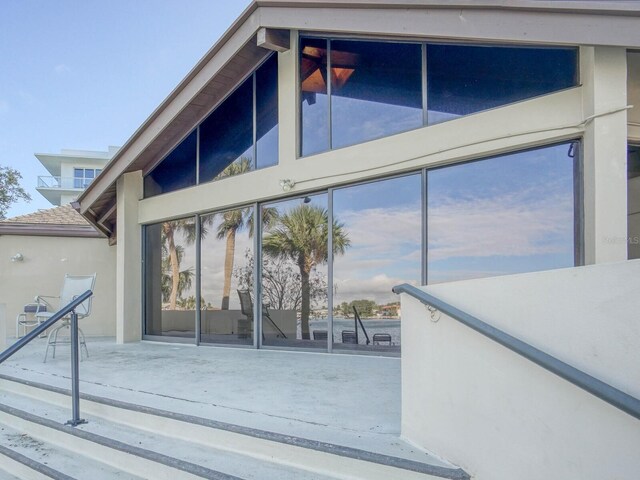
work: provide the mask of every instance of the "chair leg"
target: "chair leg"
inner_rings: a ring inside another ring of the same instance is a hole
[[[51,345],[51,339],[54,334],[54,332],[57,336],[57,331],[59,327],[55,327],[57,328],[51,330],[48,335],[47,340],[47,344],[44,358],[43,363],[46,363],[47,358],[48,354],[49,348]],[[54,348],[55,350],[55,345]]]
[[[78,327],[79,336],[80,342],[80,350],[81,354],[80,356],[82,361],[82,347],[84,347],[85,354],[85,358],[89,357],[88,349],[86,343],[85,337],[83,331]]]

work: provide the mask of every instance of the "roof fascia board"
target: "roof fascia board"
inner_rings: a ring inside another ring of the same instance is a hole
[[[548,44],[621,46],[635,48],[640,47],[640,36],[638,32],[638,20],[636,16],[624,15],[608,17],[604,22],[601,13],[561,13],[545,11],[538,12],[509,10],[501,11],[499,23],[493,10],[472,8],[466,9],[411,9],[390,11],[377,9],[344,9],[342,14],[338,15],[328,9],[320,9],[311,16],[306,8],[274,7],[261,11],[262,28],[297,28],[304,24],[304,30],[379,36],[434,38],[445,40],[450,39],[474,41],[500,41],[524,43]],[[596,28],[599,24],[604,28]]]
[[[5,223],[0,226],[0,236],[5,235],[32,236],[74,237],[91,238],[103,238],[105,237],[91,226],[49,225],[31,224]]]
[[[633,0],[619,1],[538,0],[446,0],[388,0],[295,0],[291,1],[273,0],[257,0],[258,6],[267,7],[302,8],[343,8],[366,9],[454,9],[467,8],[491,10],[506,10],[564,12],[578,13],[583,12],[602,14],[619,15],[625,13],[640,15],[637,2]]]

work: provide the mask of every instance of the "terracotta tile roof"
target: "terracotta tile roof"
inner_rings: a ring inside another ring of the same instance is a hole
[[[78,225],[85,226],[90,225],[77,211],[72,208],[70,204],[65,205],[47,209],[41,209],[35,212],[10,218],[4,220],[0,220],[0,223],[25,224],[50,225]]]

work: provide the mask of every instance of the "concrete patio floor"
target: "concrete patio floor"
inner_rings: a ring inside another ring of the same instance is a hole
[[[352,446],[415,459],[425,454],[399,441],[400,425],[400,359],[368,356],[230,348],[147,342],[118,345],[112,338],[87,338],[90,356],[80,363],[81,392],[133,403],[306,438]],[[59,348],[55,359],[42,363],[46,339],[37,339],[0,366],[1,374],[70,389],[70,355],[68,347]]]

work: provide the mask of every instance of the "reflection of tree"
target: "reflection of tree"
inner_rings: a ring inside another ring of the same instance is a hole
[[[187,310],[195,310],[196,306],[196,298],[193,294],[185,299],[179,299],[177,303],[180,308]],[[211,304],[207,304],[204,298],[202,296],[200,304],[201,303],[200,309],[204,310],[213,308]]]
[[[271,308],[279,310],[299,310],[301,306],[302,295],[300,271],[290,261],[280,258],[264,257],[262,267],[262,295],[265,302],[269,304]],[[234,271],[240,289],[253,290],[253,276],[254,260],[251,250],[246,250],[245,255],[245,264]],[[324,274],[315,270],[310,277],[310,300],[312,305],[317,306],[321,302],[326,302],[327,283]]]
[[[163,249],[161,288],[163,303],[169,303],[169,307],[172,311],[176,308],[177,298],[182,296],[183,292],[191,287],[194,274],[192,268],[190,268],[180,271],[179,267],[184,254],[184,250],[182,246],[174,246],[173,253],[167,251],[167,246],[163,242],[162,251]],[[178,273],[176,274],[173,265],[177,266]],[[177,282],[173,281],[177,278]]]
[[[186,245],[194,244],[195,239],[195,223],[190,219],[182,219],[163,223],[162,228],[162,240],[163,258],[162,273],[162,290],[163,302],[169,302],[169,309],[174,310],[176,307],[177,297],[182,295],[183,291],[191,287],[191,280],[193,273],[190,269],[180,272],[180,265],[184,252],[183,246],[179,245],[176,246],[175,237],[178,232],[184,235]]]
[[[277,225],[263,238],[263,251],[271,257],[295,262],[300,272],[301,292],[301,326],[303,339],[309,339],[309,321],[311,297],[310,275],[314,267],[328,261],[328,211],[318,206],[303,204],[293,209],[280,217]],[[343,226],[334,219],[332,227],[333,237],[333,254],[343,254],[350,242]]]
[[[235,251],[236,233],[248,226],[250,231],[250,238],[253,234],[252,208],[237,209],[230,210],[221,214],[222,219],[217,231],[217,239],[226,239],[224,271],[224,280],[223,293],[221,305],[221,310],[228,310]],[[220,175],[222,177],[232,176],[247,172],[252,169],[252,162],[247,158],[243,156],[239,162],[235,162],[226,167]],[[275,209],[263,209],[263,224],[268,224],[274,218]]]

